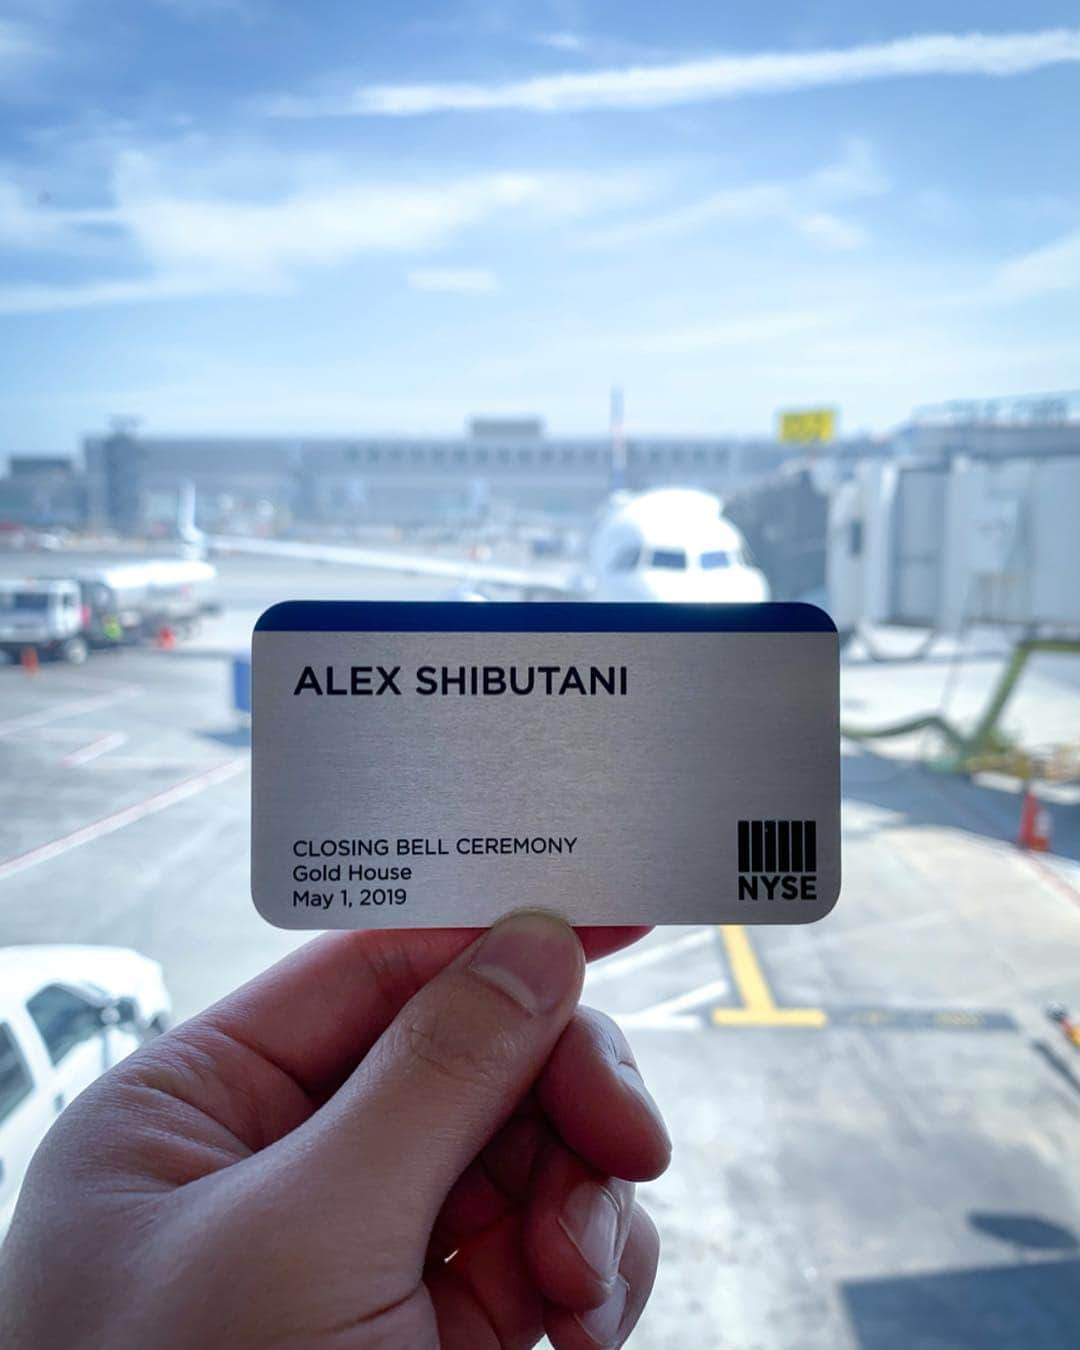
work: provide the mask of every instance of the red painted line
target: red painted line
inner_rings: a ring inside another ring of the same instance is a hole
[[[57,839],[0,862],[0,880],[4,880],[36,865],[62,855],[84,844],[105,836],[189,798],[238,774],[247,767],[247,758],[237,758],[214,766]]]
[[[25,730],[45,725],[50,722],[98,710],[128,699],[141,692],[140,686],[122,686],[110,691],[83,699],[52,706],[38,712],[26,714],[0,722],[0,738]]]
[[[1042,859],[1023,850],[1019,850],[1023,859],[1033,871],[1037,873],[1044,881],[1075,905],[1080,906],[1080,890],[1050,864]]]
[[[65,767],[71,768],[79,766],[92,760],[126,743],[127,735],[121,732],[105,733],[79,748],[68,753],[61,758],[60,763]]]

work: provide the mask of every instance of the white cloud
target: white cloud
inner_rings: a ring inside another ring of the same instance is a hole
[[[114,224],[115,216],[111,209],[100,211],[82,209],[76,210],[57,207],[43,194],[36,197],[12,182],[0,179],[0,246],[28,250],[61,249],[73,252],[80,251],[87,238],[87,229]]]
[[[883,195],[891,189],[891,183],[870,143],[861,137],[852,137],[847,140],[840,156],[833,162],[814,171],[807,177],[806,184],[816,198],[845,201],[866,199]]]
[[[507,176],[460,181],[440,189],[363,183],[331,185],[320,191],[298,192],[267,202],[241,202],[210,198],[186,198],[172,195],[164,184],[149,189],[128,186],[122,191],[120,210],[143,252],[163,269],[199,267],[273,277],[293,268],[336,265],[364,253],[407,252],[437,247],[466,226],[476,225],[494,214],[527,205],[541,195],[540,185],[526,177]]]
[[[726,187],[687,205],[636,218],[588,232],[581,241],[587,246],[605,249],[632,241],[682,234],[712,226],[745,226],[772,222],[785,225],[829,251],[850,251],[863,245],[868,237],[862,225],[840,214],[835,208],[888,193],[891,185],[866,141],[856,138],[848,141],[839,159],[814,171],[785,181],[767,181]]]
[[[553,50],[581,53],[587,48],[587,40],[581,35],[572,31],[554,31],[537,34],[534,39],[537,45],[543,46]]]
[[[441,182],[385,182],[347,179],[281,193],[267,201],[237,201],[214,197],[180,195],[155,163],[131,156],[125,158],[118,179],[118,211],[144,255],[165,270],[197,268],[274,279],[297,268],[338,265],[360,255],[437,249],[465,231],[496,220],[547,221],[573,219],[626,199],[636,190],[628,178],[527,172],[474,175]]]
[[[1052,242],[1009,261],[1000,267],[994,282],[993,290],[1000,298],[1012,300],[1032,298],[1080,287],[1080,230],[1074,230]]]
[[[50,54],[49,47],[25,25],[13,20],[0,18],[0,72],[7,74],[18,71],[28,64]]]
[[[70,285],[45,284],[0,286],[0,314],[44,313],[117,304],[144,303],[204,294],[212,288],[203,278],[175,276],[100,281]]]
[[[790,210],[789,190],[783,185],[767,182],[722,189],[687,205],[631,219],[587,233],[582,240],[586,245],[605,249],[622,243],[683,233],[714,223],[754,223],[784,215]]]
[[[56,221],[40,208],[41,203],[35,204],[13,184],[0,181],[0,245],[19,247],[34,246],[40,247],[54,239],[60,230]]]
[[[561,74],[503,83],[386,84],[360,87],[341,99],[290,97],[278,99],[269,111],[291,116],[366,115],[405,116],[456,111],[505,109],[549,113],[595,109],[648,108],[883,80],[936,75],[1010,76],[1080,59],[1080,29],[1049,29],[1001,34],[924,34],[850,48],[717,56],[699,60]]]
[[[306,162],[269,160],[238,175],[230,151],[208,159],[197,146],[182,153],[125,152],[114,163],[111,203],[97,210],[64,210],[0,180],[0,247],[83,252],[88,238],[124,275],[65,285],[8,286],[0,295],[0,305],[9,312],[118,303],[203,293],[288,289],[304,270],[341,266],[366,255],[434,253],[466,233],[494,224],[524,228],[558,225],[637,200],[645,181],[635,175],[532,172],[477,174],[445,179],[379,180],[351,177],[341,164],[322,159]],[[419,269],[411,284],[423,289],[492,290],[495,277],[476,269]]]
[[[867,241],[867,232],[862,226],[855,222],[844,219],[829,211],[814,211],[798,217],[795,222],[796,228],[808,238],[829,251],[844,252],[862,247]]]
[[[819,311],[783,311],[774,313],[743,315],[689,325],[676,329],[644,334],[632,339],[628,345],[639,351],[654,354],[673,355],[733,347],[739,350],[761,344],[769,347],[779,339],[821,328],[835,317]]]
[[[469,294],[494,294],[498,289],[497,278],[491,270],[478,268],[439,268],[430,267],[412,269],[406,273],[406,281],[410,288],[418,291]]]

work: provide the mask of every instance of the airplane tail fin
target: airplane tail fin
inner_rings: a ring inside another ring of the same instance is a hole
[[[186,544],[201,550],[205,548],[205,533],[195,524],[196,510],[196,491],[194,483],[190,480],[185,480],[180,487],[178,496],[176,528],[178,538]]]

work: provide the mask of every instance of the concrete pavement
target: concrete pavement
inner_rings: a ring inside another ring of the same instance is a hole
[[[1076,1343],[1080,1303],[1080,1059],[1042,1015],[1054,999],[1080,1008],[1080,823],[1069,801],[1053,804],[1055,857],[1024,855],[1011,845],[1019,807],[1015,793],[933,775],[901,751],[848,746],[844,756],[845,883],[839,906],[825,922],[808,928],[665,929],[589,972],[586,998],[621,1018],[672,1128],[676,1150],[670,1174],[645,1190],[665,1243],[658,1289],[633,1343],[642,1347],[733,1347],[737,1350],[910,1350],[914,1347],[1058,1347]],[[229,655],[245,645],[256,613],[277,598],[432,598],[424,583],[328,569],[224,562],[225,615],[176,651],[134,650],[95,656],[85,667],[0,668],[0,943],[71,941],[129,944],[162,961],[181,1017],[199,1008],[304,939],[266,926],[248,899],[248,743],[229,706]],[[845,715],[898,715],[941,692],[939,666],[858,661],[844,669]],[[1047,719],[1047,735],[1080,734],[1080,696],[1074,673],[1039,665],[1016,715]],[[1000,653],[979,657],[978,679],[991,680]]]

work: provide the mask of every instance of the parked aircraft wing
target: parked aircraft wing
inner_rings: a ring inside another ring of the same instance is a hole
[[[507,567],[463,559],[459,560],[393,550],[281,540],[267,540],[251,537],[206,535],[204,545],[213,552],[294,559],[354,566],[450,581],[463,581],[475,586],[487,586],[576,598],[584,596],[580,578],[567,570],[530,569]]]

